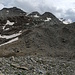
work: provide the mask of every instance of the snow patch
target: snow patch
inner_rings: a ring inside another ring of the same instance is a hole
[[[37,14],[32,17],[34,17],[38,18],[39,16]]]
[[[4,29],[7,30],[9,30],[9,28]]]
[[[8,19],[7,22],[5,25],[13,25],[14,23],[15,22],[10,22]]]
[[[7,42],[0,45],[0,46],[11,43],[18,40],[18,36],[17,38],[15,38]]]
[[[19,33],[22,33],[22,31],[19,31]]]
[[[5,11],[8,13],[9,13],[9,10]]]
[[[64,19],[63,18],[59,18],[60,21],[64,21]]]
[[[26,25],[29,25],[29,23],[26,23]]]
[[[3,27],[3,31],[5,29],[6,25],[4,25]]]
[[[15,22],[10,22],[8,19],[7,22],[3,27],[3,31],[5,29],[6,25],[11,25],[11,27],[14,23]]]
[[[73,20],[69,19],[66,20],[62,18],[58,19],[64,23],[65,24],[69,24],[73,22],[71,21]]]
[[[47,19],[43,21],[47,22],[45,21],[50,21],[52,19],[47,17]]]
[[[16,37],[22,34],[20,33],[16,33],[18,34],[14,34],[7,36],[5,35],[1,36],[0,34],[0,38],[4,38],[8,39]]]

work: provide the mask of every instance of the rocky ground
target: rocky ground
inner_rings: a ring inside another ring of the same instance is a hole
[[[11,56],[13,57],[6,58],[2,57],[1,59],[0,57],[0,75],[75,75],[75,60],[70,60],[58,58],[47,57],[43,57],[37,56],[39,57],[35,56],[21,56],[17,57]]]

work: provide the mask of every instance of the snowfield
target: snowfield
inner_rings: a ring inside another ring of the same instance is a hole
[[[39,16],[37,14],[32,17],[34,17],[38,18]]]
[[[10,25],[10,26],[14,25],[14,22],[10,22],[8,19],[7,22],[3,27],[3,31],[5,29],[6,25]]]
[[[0,34],[0,38],[3,38],[10,39],[18,36],[22,34],[19,32],[20,33],[9,35],[10,36],[5,35],[1,36]]]
[[[18,36],[17,38],[15,38],[7,42],[0,45],[1,46],[6,45],[4,44],[8,44],[18,40]]]
[[[52,19],[47,17],[47,19],[43,21],[45,21],[46,22],[51,20]]]

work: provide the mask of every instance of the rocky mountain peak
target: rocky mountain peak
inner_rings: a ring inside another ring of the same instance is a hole
[[[1,10],[0,11],[0,18],[4,18],[4,19],[8,17],[21,16],[27,15],[25,14],[27,13],[22,10],[16,7],[11,7],[13,8],[4,8]]]
[[[52,13],[48,12],[44,12],[46,13],[42,14],[43,17],[54,18],[52,17],[56,18],[55,17]]]
[[[31,13],[27,16],[36,17],[40,17],[41,14],[39,12],[35,11]]]

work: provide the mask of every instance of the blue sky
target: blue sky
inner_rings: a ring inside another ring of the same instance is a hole
[[[15,6],[20,8],[27,12],[38,11],[41,13],[44,13],[46,11],[52,12],[53,14],[59,18],[72,19],[70,20],[75,21],[75,0],[0,0],[0,9],[4,8],[5,7],[9,8]]]

